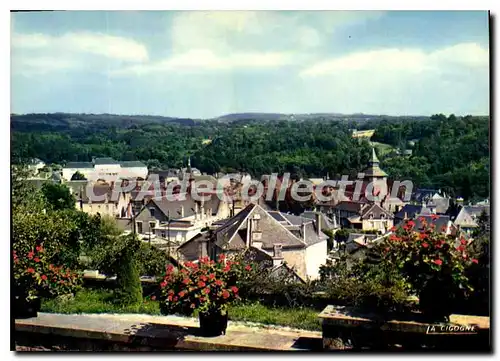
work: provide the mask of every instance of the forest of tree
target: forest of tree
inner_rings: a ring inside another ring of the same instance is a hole
[[[339,176],[343,174],[354,175],[364,167],[370,155],[370,141],[351,138],[351,129],[376,129],[372,141],[384,143],[401,150],[412,149],[414,153],[409,157],[396,156],[392,153],[380,155],[381,165],[393,179],[410,179],[420,187],[447,189],[451,194],[469,199],[489,197],[490,148],[489,143],[489,117],[461,117],[438,115],[427,118],[368,118],[360,122],[320,116],[302,121],[250,119],[228,122],[140,116],[94,115],[62,114],[47,114],[11,115],[12,161],[34,157],[40,158],[46,162],[62,164],[69,161],[89,161],[94,157],[112,157],[118,160],[142,160],[151,167],[160,168],[182,167],[190,155],[192,165],[207,173],[235,171],[246,171],[255,176],[276,172],[291,172],[303,177]]]

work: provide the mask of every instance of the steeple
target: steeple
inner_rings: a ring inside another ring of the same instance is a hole
[[[370,161],[369,162],[370,165],[374,165],[379,164],[379,160],[376,154],[375,149],[376,148],[372,148],[372,156]]]
[[[387,177],[387,175],[381,168],[380,170],[379,164],[380,162],[376,154],[376,152],[374,148],[372,148],[372,154],[370,160],[369,159],[368,164],[367,168],[363,171],[365,175],[365,178],[380,178]]]

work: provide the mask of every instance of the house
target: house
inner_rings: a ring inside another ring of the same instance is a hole
[[[220,254],[241,254],[252,248],[257,249],[262,253],[272,258],[277,266],[285,262],[288,266],[292,268],[302,280],[319,278],[319,267],[327,261],[327,236],[321,231],[320,216],[315,220],[274,211],[268,212],[258,205],[251,203],[244,209],[207,235],[194,239],[189,247],[185,245],[181,246],[185,250],[189,248],[193,258],[193,250],[197,251],[199,255],[207,255],[214,259]]]
[[[195,236],[203,229],[207,228],[214,222],[229,217],[230,211],[228,204],[219,200],[215,195],[203,196],[200,201],[196,201],[191,197],[187,195],[177,200],[169,200],[165,198],[159,199],[154,198],[148,201],[135,218],[136,232],[142,238],[150,238],[150,237],[174,240],[181,244]]]
[[[386,233],[393,226],[394,218],[393,214],[387,211],[379,205],[374,203],[375,204],[366,204],[361,208],[357,214],[351,216],[347,219],[350,224],[350,228],[360,229],[365,231],[370,230],[375,230],[382,233]]]
[[[44,168],[46,164],[41,160],[37,158],[33,158],[29,160],[27,165],[29,170],[33,175],[37,175],[40,171],[40,170]]]
[[[90,162],[70,162],[63,168],[62,175],[66,181],[70,181],[75,173],[78,172],[84,175],[87,180],[95,181],[100,180],[107,182],[112,182],[122,179],[146,179],[148,174],[148,170],[146,165],[139,161],[128,161],[118,162],[112,158],[106,157],[104,158],[95,158]]]
[[[420,214],[415,216],[415,225],[414,230],[418,232],[423,230],[430,225],[433,224],[435,225],[435,231],[446,235],[454,235],[457,229],[453,224],[449,216],[441,215]]]
[[[74,195],[77,209],[89,214],[96,214],[105,215],[116,218],[116,217],[131,218],[130,193],[117,191],[114,187],[114,184],[102,183],[96,183],[89,181],[72,181],[66,183],[72,194]]]
[[[432,205],[428,206],[424,203],[420,205],[410,204],[405,205],[402,209],[394,214],[394,224],[397,225],[404,221],[404,220],[415,219],[416,216],[420,214],[436,214],[435,206]]]
[[[465,234],[470,235],[474,229],[478,228],[478,224],[475,217],[466,210],[468,209],[461,204],[455,204],[450,207],[446,213],[450,218],[450,219],[457,228],[465,233]]]

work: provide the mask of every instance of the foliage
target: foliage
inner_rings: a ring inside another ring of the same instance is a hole
[[[467,267],[479,261],[469,256],[467,246],[467,241],[462,238],[457,245],[454,237],[445,235],[436,231],[434,223],[427,225],[423,216],[420,220],[424,226],[423,230],[418,231],[414,230],[415,225],[414,221],[407,221],[404,226],[379,245],[379,249],[383,255],[383,262],[396,267],[403,274],[422,300],[423,295],[431,289],[447,290],[450,300],[466,297],[468,291],[472,291],[466,272]],[[432,215],[432,222],[439,216]],[[448,307],[453,307],[450,301]]]
[[[78,171],[77,171],[72,175],[71,180],[71,181],[80,180],[87,180],[85,176],[81,173]]]
[[[140,241],[139,241],[133,237],[124,237],[126,240],[125,247],[118,253],[118,260],[119,258],[117,273],[117,301],[123,305],[138,306],[142,301],[142,289],[138,270],[135,258],[140,246]]]
[[[78,288],[81,279],[79,274],[64,266],[56,266],[50,262],[53,257],[50,252],[43,247],[43,243],[38,243],[33,249],[28,249],[19,243],[15,243],[13,253],[13,270],[15,294],[20,297],[31,299],[43,297],[46,298],[53,298],[60,295],[71,294]]]
[[[342,174],[354,176],[366,165],[370,152],[368,141],[352,138],[350,128],[376,129],[372,140],[405,150],[409,140],[416,140],[412,157],[396,157],[380,154],[382,167],[395,179],[410,179],[418,187],[454,188],[456,194],[466,198],[487,197],[489,186],[489,117],[461,117],[437,115],[429,118],[379,117],[374,121],[359,120],[365,124],[322,115],[310,116],[306,121],[292,121],[251,118],[229,123],[222,122],[162,119],[157,117],[67,114],[30,114],[11,117],[13,160],[37,157],[49,163],[63,163],[69,161],[91,161],[91,156],[100,157],[109,156],[119,160],[141,160],[152,166],[166,168],[184,166],[190,154],[193,166],[210,173],[234,170],[247,171],[257,177],[263,174],[290,172],[303,177],[323,176],[328,173],[334,178]],[[209,145],[202,142],[209,138],[213,141]]]
[[[160,286],[162,290],[161,295],[161,299],[163,306],[162,311],[167,314],[174,313],[190,314],[195,311],[208,313],[217,312],[226,312],[228,305],[239,299],[237,286],[240,276],[243,272],[243,265],[236,261],[226,260],[222,254],[217,262],[211,261],[206,257],[200,259],[198,263],[186,262],[183,269],[177,270],[171,265],[167,266],[167,271],[163,281]],[[244,267],[251,268],[249,265]]]
[[[68,187],[62,184],[50,183],[45,183],[42,188],[42,192],[46,200],[48,205],[50,205],[52,209],[56,210],[69,209],[75,209],[75,200]]]
[[[140,275],[147,276],[160,276],[164,275],[167,264],[170,264],[170,260],[165,251],[163,251],[154,246],[150,245],[146,243],[142,242],[136,256],[137,265]]]
[[[383,313],[390,312],[403,312],[411,308],[409,288],[401,274],[395,269],[382,264],[372,264],[363,260],[350,260],[346,257],[343,257],[335,262],[330,262],[321,267],[319,287],[325,292],[330,303],[353,306],[363,310],[376,311]]]

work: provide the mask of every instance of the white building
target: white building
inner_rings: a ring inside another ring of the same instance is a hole
[[[63,177],[65,181],[70,181],[74,174],[78,172],[84,175],[87,180],[92,181],[103,180],[107,182],[113,182],[119,179],[141,178],[146,180],[148,173],[148,169],[146,165],[139,161],[129,161],[119,162],[111,158],[96,158],[91,162],[69,162],[63,169]]]

